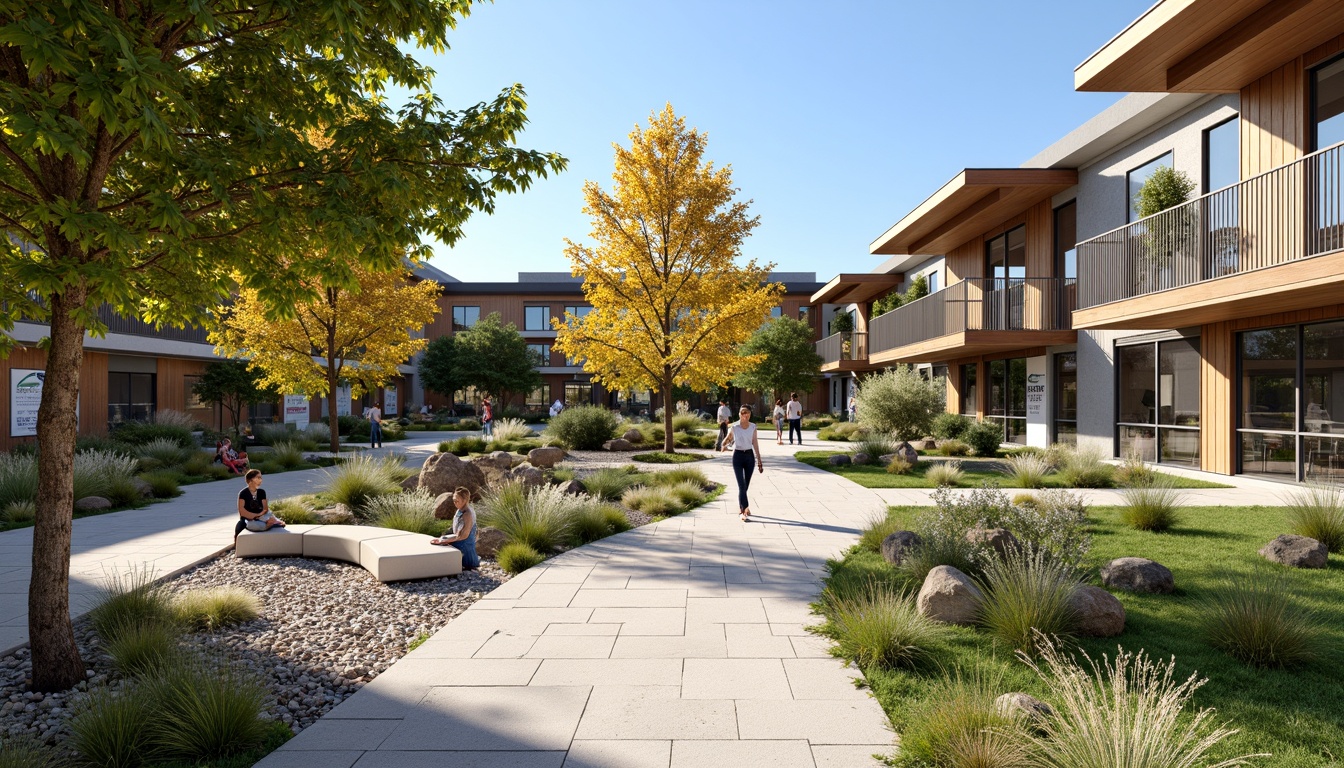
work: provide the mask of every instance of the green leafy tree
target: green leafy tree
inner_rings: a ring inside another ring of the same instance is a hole
[[[278,390],[262,384],[258,373],[250,369],[245,361],[237,360],[214,361],[207,365],[200,380],[193,388],[194,393],[204,401],[219,405],[230,414],[234,432],[239,433],[242,409],[263,402],[273,402],[281,396]]]
[[[504,324],[499,313],[491,313],[467,329],[455,334],[455,361],[463,382],[481,392],[497,395],[500,399],[499,407],[506,405],[515,394],[531,392],[542,384],[543,380],[535,367],[538,362],[514,323]]]
[[[458,363],[456,339],[453,335],[436,337],[429,342],[418,364],[418,373],[425,388],[451,399],[456,392],[469,386]]]
[[[513,146],[526,121],[524,93],[516,84],[488,103],[448,111],[432,93],[432,71],[414,58],[417,48],[446,49],[449,32],[470,9],[471,0],[412,0],[371,4],[361,0],[145,2],[43,2],[0,0],[0,224],[9,236],[0,240],[0,331],[24,316],[49,321],[45,384],[38,416],[40,474],[28,616],[34,691],[62,690],[86,678],[70,623],[68,578],[78,386],[85,331],[102,334],[99,307],[159,324],[211,326],[209,313],[233,291],[232,271],[281,318],[323,284],[353,285],[352,262],[385,272],[399,268],[404,254],[425,255],[422,232],[452,245],[473,211],[491,212],[497,195],[525,189],[534,178],[564,168],[563,158]],[[401,107],[389,97],[393,89],[410,97]]]
[[[1136,212],[1140,218],[1151,216],[1186,202],[1197,188],[1197,184],[1185,173],[1168,166],[1160,166],[1144,181],[1137,195]]]
[[[896,290],[891,291],[873,303],[872,310],[872,316],[877,317],[928,295],[929,291],[928,281],[926,275],[919,275],[911,283],[907,290],[903,292]]]
[[[860,382],[856,396],[859,421],[874,431],[891,435],[898,440],[906,441],[917,439],[931,433],[934,419],[945,410],[946,400],[945,380],[941,378],[926,379],[911,367],[902,365],[869,376]]]
[[[757,361],[734,377],[732,383],[740,388],[763,393],[772,392],[776,398],[787,397],[783,393],[791,391],[811,392],[815,387],[823,359],[815,350],[814,332],[810,324],[787,317],[779,317],[761,326],[740,349],[741,354]]]

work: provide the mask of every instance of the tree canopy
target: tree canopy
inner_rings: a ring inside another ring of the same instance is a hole
[[[630,135],[630,147],[615,146],[614,186],[609,193],[592,181],[584,182],[584,212],[592,219],[591,246],[566,240],[573,274],[584,277],[583,291],[593,309],[583,318],[568,315],[553,322],[557,332],[556,348],[570,357],[583,360],[585,370],[610,390],[657,389],[668,404],[675,384],[684,384],[698,390],[726,381],[756,359],[739,356],[738,349],[768,316],[769,308],[778,304],[784,287],[766,282],[773,264],[738,263],[742,243],[760,220],[747,214],[749,202],[736,200],[730,166],[717,167],[705,158],[707,137],[667,107],[651,116],[647,128],[636,126]],[[665,451],[673,451],[671,408],[664,408]]]
[[[901,441],[915,440],[930,433],[935,417],[946,408],[946,381],[941,377],[926,379],[911,366],[899,365],[863,378],[858,385],[856,403],[859,422],[879,433],[889,434]]]
[[[194,385],[194,393],[204,401],[218,404],[230,414],[235,433],[239,431],[242,408],[265,401],[273,401],[279,398],[281,393],[276,388],[262,383],[258,372],[249,368],[247,362],[239,360],[224,360],[208,363],[199,382]]]
[[[456,392],[469,386],[463,376],[462,370],[458,366],[455,336],[450,335],[434,337],[426,347],[418,363],[418,374],[425,389],[443,395],[451,400]]]
[[[38,418],[40,475],[29,611],[34,690],[59,690],[86,678],[69,620],[68,576],[78,384],[85,330],[104,331],[97,314],[101,306],[155,323],[198,324],[232,291],[234,272],[273,317],[286,317],[320,285],[354,287],[356,263],[382,271],[397,269],[405,252],[422,253],[422,232],[452,245],[472,212],[491,212],[498,195],[525,189],[534,178],[564,169],[563,157],[513,146],[527,120],[523,89],[514,84],[489,102],[448,110],[431,91],[432,71],[413,57],[418,49],[444,50],[456,21],[471,10],[472,0],[405,0],[393,4],[357,0],[214,0],[160,3],[0,1],[0,224],[10,236],[0,239],[0,332],[22,317],[50,321],[46,376]],[[13,347],[12,337],[0,333],[0,347]],[[409,95],[399,106],[390,90]]]
[[[467,329],[454,334],[453,360],[460,377],[466,386],[473,386],[480,392],[500,397],[500,407],[507,404],[513,394],[532,392],[544,382],[534,366],[539,364],[526,342],[513,323],[504,324],[499,313],[491,313]]]
[[[813,327],[809,323],[786,317],[781,317],[772,320],[757,329],[750,339],[740,347],[740,354],[756,361],[733,378],[732,383],[736,386],[756,392],[773,393],[775,397],[785,397],[781,393],[792,391],[811,392],[815,387],[823,359],[816,353]]]

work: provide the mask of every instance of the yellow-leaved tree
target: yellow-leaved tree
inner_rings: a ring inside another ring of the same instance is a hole
[[[415,336],[440,312],[437,300],[441,287],[432,280],[413,281],[403,272],[377,272],[351,262],[349,282],[316,285],[316,300],[295,305],[292,318],[277,321],[270,316],[256,289],[244,287],[209,337],[219,354],[248,359],[249,367],[261,373],[261,384],[327,398],[332,452],[339,452],[338,405],[334,394],[342,380],[350,382],[354,397],[399,375],[398,366],[426,346],[426,340]]]
[[[661,392],[664,406],[664,451],[674,451],[671,401],[674,384],[699,390],[724,383],[756,359],[739,355],[737,349],[759,327],[783,294],[783,285],[766,283],[773,264],[738,263],[741,245],[760,220],[747,215],[748,201],[735,201],[730,166],[717,167],[705,158],[706,134],[687,126],[669,105],[651,116],[647,128],[635,127],[629,148],[615,145],[614,187],[610,193],[591,180],[584,183],[585,211],[591,218],[593,247],[566,240],[573,275],[584,278],[583,291],[593,309],[581,319],[572,315],[553,321],[557,332],[556,347],[569,357],[583,360],[584,369],[608,389],[653,389]]]

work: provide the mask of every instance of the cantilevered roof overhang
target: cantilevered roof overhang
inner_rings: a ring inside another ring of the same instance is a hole
[[[980,235],[1033,205],[1077,184],[1077,171],[1073,169],[1015,168],[1011,169],[965,169],[870,245],[872,254],[946,254],[954,248]]]
[[[903,273],[876,274],[872,273],[844,273],[838,275],[825,284],[820,290],[812,294],[810,301],[815,305],[828,303],[833,304],[864,303],[874,299],[899,285],[903,279]]]
[[[1161,0],[1075,69],[1075,87],[1078,91],[1219,93],[1237,91],[1286,62],[1344,33],[1344,3],[1339,0]]]

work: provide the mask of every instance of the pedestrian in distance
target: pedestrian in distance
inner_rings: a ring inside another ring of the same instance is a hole
[[[751,422],[751,408],[745,405],[739,410],[740,420],[732,424],[725,444],[733,450],[732,466],[738,489],[739,513],[742,522],[749,522],[750,514],[748,491],[753,471],[753,463],[755,471],[764,472],[763,462],[758,441],[758,431],[755,424]]]
[[[783,432],[786,415],[782,398],[777,398],[773,409],[772,418],[776,430],[777,442],[778,446],[783,444]]]
[[[719,404],[716,415],[716,419],[718,423],[718,435],[715,445],[715,450],[721,453],[724,449],[724,442],[727,435],[730,423],[732,419],[732,412],[726,401],[721,398]]]
[[[798,445],[802,445],[801,423],[803,407],[800,401],[799,403],[797,392],[790,393],[790,399],[786,406],[786,415],[789,427],[789,444],[794,445],[794,435],[797,434]]]
[[[378,448],[382,446],[383,439],[381,426],[382,414],[381,410],[376,404],[364,410],[364,416],[370,421],[370,448]]]
[[[564,404],[558,397],[550,407],[549,414],[553,418],[559,415],[564,409]]]
[[[857,400],[855,395],[851,394],[848,401],[847,412],[848,410],[848,418],[850,422],[855,422],[857,419]]]
[[[482,402],[482,422],[483,436],[489,438],[493,436],[493,427],[494,415],[492,401],[487,395]]]

